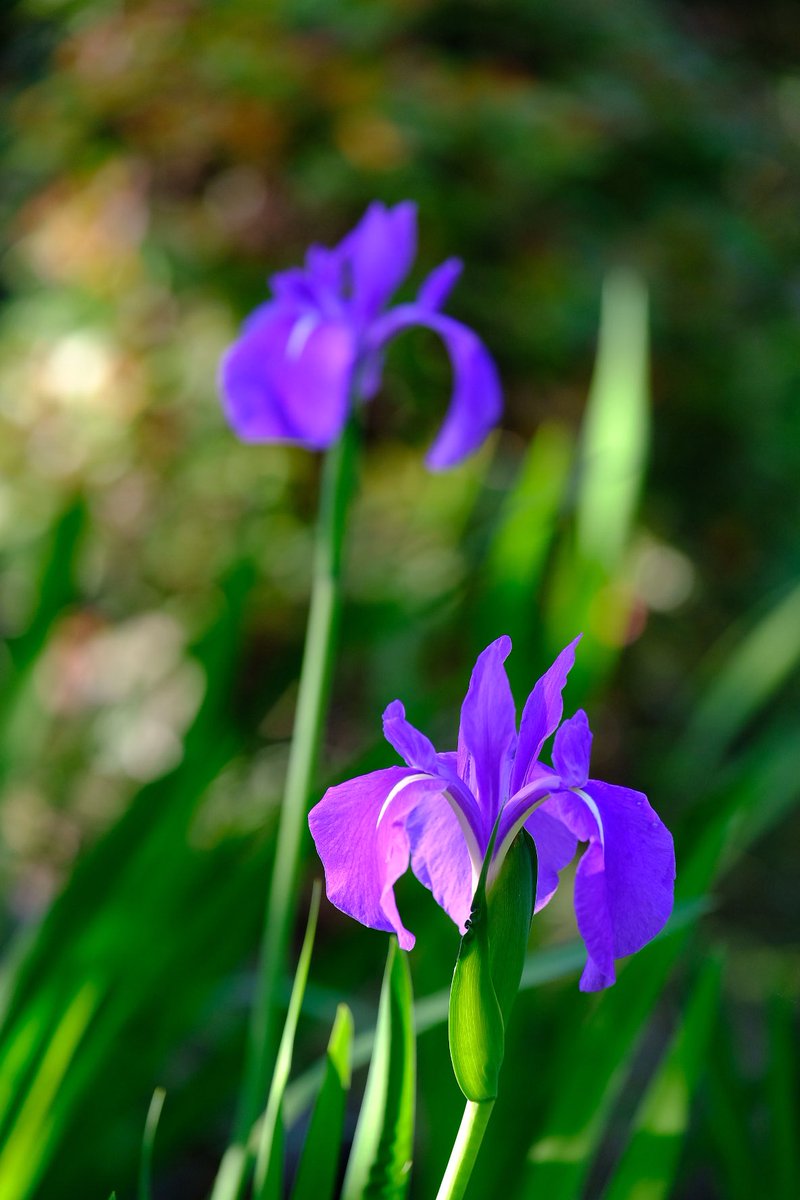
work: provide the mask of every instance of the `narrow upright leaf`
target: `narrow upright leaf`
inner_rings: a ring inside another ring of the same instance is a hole
[[[139,1187],[139,1200],[152,1200],[152,1162],[155,1138],[166,1095],[165,1089],[159,1087],[155,1089],[151,1101],[146,1118],[141,1157]]]
[[[349,1007],[340,1003],[327,1049],[324,1079],[314,1108],[292,1191],[292,1200],[332,1200],[341,1153],[341,1149],[346,1097],[350,1086],[353,1034],[353,1019]]]
[[[290,1071],[296,1032],[310,966],[320,901],[320,884],[315,882],[305,934],[274,1069],[266,1109],[261,1123],[255,1167],[253,1193],[255,1200],[278,1200],[282,1193],[283,1179],[283,1131],[282,1102]]]
[[[406,957],[392,937],[383,981],[373,1053],[364,1096],[343,1187],[342,1200],[398,1200],[406,1194],[409,1183],[413,1146],[416,1062],[411,981]]]

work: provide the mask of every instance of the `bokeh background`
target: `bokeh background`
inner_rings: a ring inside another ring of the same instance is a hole
[[[411,0],[257,3],[241,0],[21,0],[3,6],[0,357],[0,880],[3,959],[0,1047],[0,1194],[10,1198],[133,1195],[146,1107],[156,1084],[168,1089],[154,1167],[157,1198],[206,1195],[232,1120],[258,931],[269,874],[304,626],[319,458],[296,450],[239,445],[222,420],[215,383],[219,355],[276,270],[299,261],[309,241],[337,241],[373,198],[419,202],[421,239],[417,276],[454,253],[467,264],[450,309],[482,334],[500,364],[507,404],[503,427],[471,462],[444,476],[427,475],[421,462],[446,407],[450,370],[436,338],[416,330],[392,348],[383,392],[370,408],[349,537],[345,611],[321,784],[387,762],[378,715],[396,695],[441,746],[451,742],[474,653],[502,631],[515,638],[510,670],[519,703],[556,650],[581,628],[586,636],[566,704],[587,704],[596,734],[596,775],[643,789],[677,835],[684,925],[625,969],[616,990],[599,1000],[578,996],[575,968],[520,997],[499,1106],[471,1195],[751,1197],[799,1195],[797,1084],[800,617],[800,222],[800,23],[794,4],[648,0]],[[386,942],[324,906],[295,1072],[322,1052],[336,999],[350,999],[359,1029],[372,1021]],[[461,1111],[441,1024],[421,1036],[415,1197],[434,1194]],[[458,938],[413,880],[400,893],[419,942],[410,964],[418,996],[446,987]],[[608,1182],[637,1129],[674,1141],[669,1168],[638,1192]],[[576,937],[566,879],[562,898],[535,922],[531,946],[545,954]],[[318,867],[308,846],[303,896]]]

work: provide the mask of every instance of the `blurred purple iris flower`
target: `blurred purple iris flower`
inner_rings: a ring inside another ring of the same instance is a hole
[[[513,839],[524,825],[535,842],[538,864],[535,912],[547,904],[557,889],[559,872],[573,859],[579,841],[589,843],[576,872],[574,898],[577,923],[589,956],[579,985],[583,991],[596,991],[615,982],[615,959],[638,951],[662,929],[672,910],[675,864],[672,837],[641,792],[587,778],[592,736],[583,710],[562,723],[562,693],[579,638],[562,651],[528,697],[517,732],[515,708],[504,665],[512,643],[502,636],[479,655],[462,708],[457,752],[437,753],[430,741],[406,720],[403,705],[395,700],[384,712],[384,735],[407,764],[373,772],[329,789],[310,813],[309,825],[325,869],[328,897],[337,907],[369,927],[396,932],[401,946],[410,950],[415,940],[399,916],[392,888],[409,866],[463,932],[482,863],[497,823],[489,887]],[[538,761],[545,740],[556,730],[550,768]]]
[[[370,400],[379,387],[385,348],[390,340],[410,326],[426,326],[442,337],[452,364],[454,384],[449,411],[426,460],[432,470],[454,466],[476,449],[499,420],[503,401],[496,367],[476,333],[440,311],[462,268],[455,258],[444,262],[427,277],[413,302],[386,309],[389,301],[410,270],[416,254],[416,205],[405,201],[390,209],[378,202],[371,204],[357,226],[333,249],[311,246],[304,266],[271,277],[273,299],[258,307],[245,322],[238,340],[228,350],[221,365],[221,389],[227,418],[240,439],[255,442],[295,442],[313,450],[325,448],[338,438],[354,400]]]

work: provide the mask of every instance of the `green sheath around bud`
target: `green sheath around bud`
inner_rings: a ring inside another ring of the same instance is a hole
[[[520,983],[533,908],[536,875],[535,858],[530,840],[523,831],[517,838],[508,852],[487,896],[486,881],[492,850],[490,846],[473,901],[471,915],[460,946],[450,993],[449,1020],[450,1053],[457,1081],[467,1100],[480,1102],[496,1098],[499,1071],[504,1057],[504,1027]]]

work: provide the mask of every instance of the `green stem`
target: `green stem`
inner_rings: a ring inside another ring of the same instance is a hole
[[[461,1200],[466,1190],[483,1138],[494,1104],[494,1099],[478,1102],[468,1101],[436,1200]]]
[[[270,887],[266,906],[244,1071],[233,1141],[224,1155],[212,1194],[212,1200],[234,1200],[241,1195],[252,1163],[252,1148],[248,1144],[252,1127],[263,1106],[276,1040],[275,1008],[280,986],[286,974],[287,949],[296,914],[299,865],[306,828],[308,806],[316,776],[320,747],[329,701],[340,599],[342,556],[348,504],[353,484],[358,435],[355,415],[325,457],[315,543],[310,604],[296,710]]]

